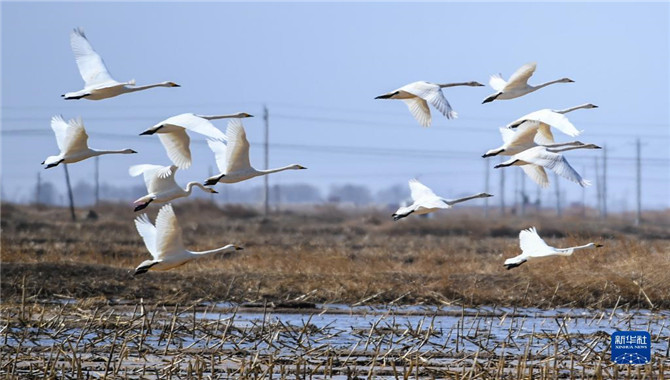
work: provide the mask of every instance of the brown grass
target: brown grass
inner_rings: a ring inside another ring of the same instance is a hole
[[[205,250],[232,243],[244,246],[245,250],[231,258],[216,257],[206,258],[166,273],[152,272],[136,277],[132,276],[133,268],[149,256],[132,222],[134,215],[128,204],[105,204],[96,209],[98,220],[85,220],[86,210],[78,210],[80,221],[72,223],[66,210],[58,208],[39,209],[9,204],[2,204],[1,298],[4,302],[20,300],[22,293],[34,299],[48,299],[59,296],[108,300],[145,300],[170,302],[215,301],[276,301],[298,299],[315,302],[365,303],[445,304],[556,307],[623,307],[670,308],[670,225],[668,211],[646,214],[648,223],[639,228],[630,226],[629,221],[615,217],[606,221],[569,214],[557,221],[552,214],[483,219],[480,210],[461,208],[442,213],[431,219],[411,217],[393,223],[388,212],[370,211],[347,212],[332,206],[323,206],[299,212],[285,212],[265,218],[252,209],[237,206],[219,207],[201,201],[176,203],[175,209],[183,229],[186,248],[193,250]],[[502,265],[504,259],[518,254],[518,230],[535,225],[551,246],[579,245],[591,241],[604,244],[605,248],[578,252],[572,256],[533,261],[507,272]],[[153,206],[149,212],[152,221],[158,209]]]

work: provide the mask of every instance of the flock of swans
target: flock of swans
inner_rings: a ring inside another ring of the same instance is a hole
[[[295,164],[268,170],[259,170],[252,167],[249,158],[249,144],[241,119],[254,116],[241,112],[233,114],[207,116],[186,113],[170,117],[143,131],[140,135],[157,135],[173,165],[167,166],[143,164],[131,166],[128,173],[132,176],[143,176],[148,193],[134,202],[136,212],[144,209],[152,203],[168,203],[159,210],[154,226],[145,213],[135,219],[136,228],[153,259],[142,262],[135,270],[135,275],[152,270],[168,270],[209,254],[234,252],[243,248],[230,244],[210,251],[194,252],[185,249],[182,240],[182,232],[171,204],[172,200],[189,196],[195,186],[208,193],[218,193],[211,187],[219,183],[234,183],[281,171],[306,169],[303,165]],[[585,144],[579,141],[555,143],[551,127],[573,138],[581,133],[564,115],[578,109],[597,108],[590,103],[558,111],[545,109],[530,113],[500,129],[504,145],[488,151],[482,157],[504,155],[512,158],[494,167],[520,166],[528,176],[540,186],[545,187],[549,184],[545,169],[550,169],[560,176],[584,186],[590,185],[569,164],[561,152],[577,149],[600,149],[596,144]],[[80,27],[70,33],[70,42],[80,74],[85,83],[84,89],[62,95],[67,100],[85,99],[99,100],[156,87],[181,87],[173,82],[163,82],[142,86],[135,86],[135,81],[119,82],[112,78],[101,57],[93,48]],[[457,118],[456,114],[442,92],[442,88],[461,86],[478,87],[485,86],[477,81],[439,84],[419,80],[377,97],[375,99],[399,99],[405,102],[413,116],[422,127],[431,126],[430,104],[448,119]],[[88,147],[88,137],[81,118],[66,121],[59,115],[52,117],[51,123],[60,153],[41,162],[48,169],[61,164],[75,163],[96,156],[108,154],[132,154],[137,152],[131,149],[115,150],[96,150]],[[220,173],[205,179],[203,183],[190,182],[182,189],[175,180],[175,172],[192,166],[189,131],[206,136]],[[450,208],[455,204],[473,199],[491,197],[487,192],[452,200],[442,198],[416,179],[410,179],[409,184],[413,204],[399,208],[392,216],[395,221],[413,214],[421,215]],[[572,79],[564,78],[535,86],[528,85],[527,81],[535,71],[535,62],[520,67],[506,82],[500,75],[493,75],[488,83],[497,92],[486,98],[483,103],[520,97],[554,83],[570,83]],[[559,255],[571,255],[574,250],[600,246],[592,243],[582,246],[561,249],[548,246],[539,236],[534,227],[520,232],[521,254],[504,262],[507,269],[518,266],[531,258]],[[211,123],[217,119],[230,119],[225,134]]]

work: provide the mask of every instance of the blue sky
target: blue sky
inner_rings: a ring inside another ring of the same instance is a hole
[[[63,187],[62,169],[41,170],[40,161],[58,151],[48,123],[54,113],[69,118],[82,115],[94,149],[134,148],[138,155],[100,157],[103,181],[132,185],[142,181],[127,175],[128,166],[139,163],[170,164],[157,138],[137,135],[146,128],[170,116],[185,112],[212,114],[244,111],[258,116],[244,121],[251,145],[251,163],[262,168],[263,104],[270,110],[271,167],[299,163],[310,170],[273,174],[271,184],[300,182],[313,184],[326,191],[331,184],[361,183],[375,190],[402,183],[415,176],[444,196],[453,197],[484,190],[485,163],[480,154],[501,144],[498,128],[527,113],[544,108],[561,109],[591,101],[601,108],[575,111],[568,118],[583,132],[579,140],[609,147],[608,185],[610,209],[633,208],[635,192],[635,138],[643,141],[643,205],[648,208],[670,207],[669,36],[669,5],[665,3],[565,3],[365,3],[285,3],[2,3],[2,188],[8,199],[20,199],[33,190],[38,170],[44,178]],[[490,87],[445,89],[445,95],[460,117],[449,121],[433,111],[433,126],[420,128],[402,102],[378,100],[374,97],[416,80],[439,82],[478,81],[485,84],[492,73],[508,76],[522,64],[533,61],[539,64],[530,84],[570,76],[576,83],[554,85],[520,98],[482,105],[480,101],[493,92]],[[69,45],[69,30],[81,25],[96,50],[102,55],[113,76],[120,81],[135,79],[140,84],[171,80],[184,86],[176,89],[159,88],[99,101],[64,101],[59,94],[83,88]],[[213,156],[204,143],[192,145],[194,165],[178,175],[178,183],[205,179],[215,167]],[[588,204],[596,205],[595,157],[602,158],[600,151],[577,151],[566,154],[572,165],[595,184],[584,192]],[[92,180],[93,160],[70,165],[73,182]],[[582,189],[576,184],[560,179],[567,201],[581,201]],[[510,203],[519,168],[507,169],[507,196]],[[491,193],[498,194],[499,171],[491,169]],[[547,201],[553,198],[555,179],[550,188],[541,192]],[[261,185],[261,178],[232,186]],[[535,185],[526,179],[526,187],[535,195]],[[569,137],[556,134],[557,140],[568,141]],[[225,121],[214,124],[225,130]]]

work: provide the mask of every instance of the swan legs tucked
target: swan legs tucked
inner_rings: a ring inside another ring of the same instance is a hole
[[[518,263],[506,264],[503,265],[505,266],[507,270],[509,270],[516,267],[520,266],[528,260],[524,260]]]
[[[159,263],[160,262],[155,262],[148,265],[142,266],[141,266],[135,269],[133,276],[134,276],[145,273],[153,266]]]
[[[150,199],[150,200],[146,202],[135,207],[134,211],[136,212],[145,209],[153,200],[154,199]]]
[[[410,211],[409,213],[405,214],[392,214],[393,220],[396,221],[402,218],[406,217],[414,212],[415,211]]]

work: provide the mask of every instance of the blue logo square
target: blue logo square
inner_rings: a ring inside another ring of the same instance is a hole
[[[617,364],[646,364],[650,362],[651,358],[651,337],[649,333],[644,331],[619,331],[611,334],[611,360]]]

